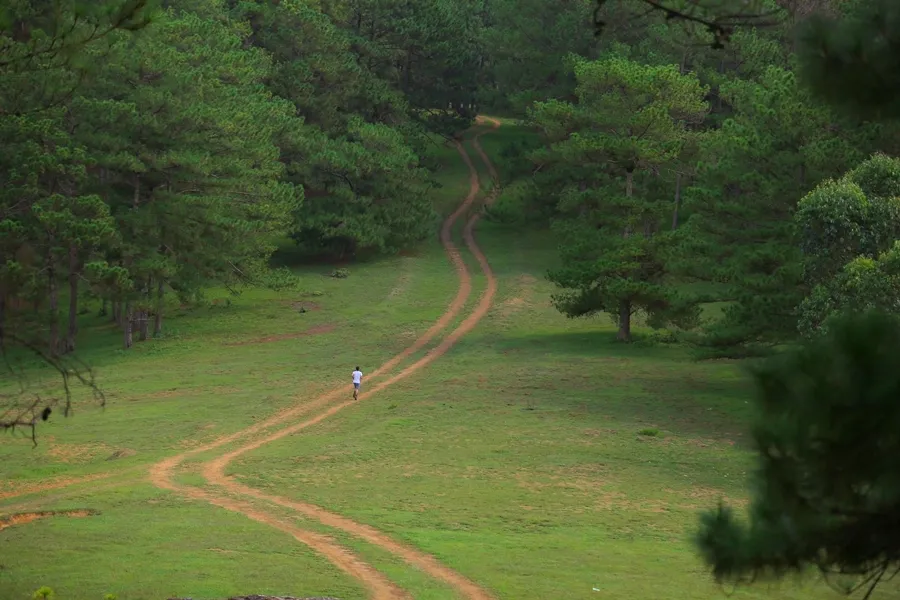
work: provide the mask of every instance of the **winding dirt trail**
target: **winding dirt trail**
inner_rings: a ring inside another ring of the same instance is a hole
[[[362,583],[375,600],[409,598],[408,594],[354,554],[338,545],[325,535],[305,530],[250,503],[202,489],[178,484],[173,481],[174,470],[189,457],[220,447],[238,439],[253,436],[273,427],[289,424],[294,418],[325,408],[323,412],[305,420],[257,437],[236,449],[223,454],[203,466],[203,474],[207,480],[231,493],[269,502],[298,512],[331,527],[353,534],[392,553],[456,589],[463,597],[475,600],[488,600],[493,597],[486,591],[425,553],[398,543],[379,531],[313,505],[269,495],[236,482],[225,474],[226,467],[236,457],[320,422],[356,402],[346,400],[337,404],[331,403],[347,394],[345,386],[340,386],[308,403],[283,411],[253,426],[160,462],[150,468],[150,481],[159,487],[239,513],[287,533],[324,556],[336,566]],[[388,371],[427,344],[457,316],[471,293],[472,285],[471,277],[458,249],[452,242],[452,227],[459,218],[471,208],[480,190],[478,173],[462,144],[457,143],[457,149],[470,171],[470,190],[466,198],[442,226],[440,239],[457,273],[459,284],[457,294],[443,315],[411,345],[370,374],[372,379]],[[360,395],[360,401],[416,372],[444,354],[464,335],[473,329],[489,310],[498,285],[486,258],[475,242],[473,230],[480,216],[477,212],[465,224],[462,235],[466,245],[478,262],[487,280],[487,286],[473,312],[436,346],[417,361]],[[478,143],[478,138],[490,130],[477,133],[472,142],[493,177],[496,172]],[[501,125],[498,121],[488,119],[492,131]]]
[[[205,464],[202,471],[204,477],[209,483],[219,486],[232,493],[266,501],[318,520],[325,525],[351,534],[384,549],[439,580],[451,586],[465,598],[473,600],[488,600],[493,598],[488,592],[458,573],[443,565],[430,555],[400,543],[374,528],[357,522],[314,505],[264,493],[238,482],[225,474],[225,469],[238,456],[318,423],[353,403],[343,402],[314,417],[248,443]],[[487,286],[473,312],[438,345],[417,361],[360,396],[361,400],[413,374],[444,354],[463,336],[472,330],[489,311],[497,288],[496,280],[485,256],[475,242],[473,229],[481,215],[476,213],[467,222],[462,233],[467,246],[478,262],[487,280]],[[480,189],[476,169],[462,146],[458,145],[458,151],[470,170],[470,187]],[[477,143],[482,131],[472,141],[492,172],[493,167]],[[493,128],[499,127],[499,123],[492,120]],[[461,214],[463,210],[457,210],[454,216]],[[444,232],[450,229],[445,225]]]

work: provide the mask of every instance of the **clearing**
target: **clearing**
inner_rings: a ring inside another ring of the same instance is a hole
[[[97,330],[84,356],[97,366],[110,402],[104,411],[84,400],[72,420],[51,419],[36,450],[26,442],[0,445],[0,514],[9,516],[0,532],[5,597],[25,599],[42,584],[53,588],[60,599],[91,600],[113,592],[122,600],[179,597],[209,599],[250,593],[359,599],[721,598],[725,591],[711,583],[689,542],[698,511],[723,498],[742,505],[750,457],[744,441],[750,389],[738,363],[694,363],[680,347],[616,344],[609,320],[569,321],[552,308],[544,274],[555,258],[548,232],[521,233],[477,220],[491,178],[486,156],[497,156],[512,127],[487,121],[473,135],[459,148],[444,148],[444,185],[434,202],[448,216],[437,240],[404,257],[351,266],[348,279],[333,279],[326,267],[302,269],[304,292],[255,291],[199,309],[183,309],[169,320],[166,338],[136,345],[129,353],[114,350],[116,334],[98,318],[84,324]],[[841,597],[819,581],[739,590],[737,598],[818,599]],[[349,372],[358,363],[366,375],[359,403],[350,401]]]

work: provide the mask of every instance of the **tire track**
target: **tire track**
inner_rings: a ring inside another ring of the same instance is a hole
[[[269,502],[292,510],[319,521],[325,525],[345,532],[378,546],[453,588],[463,597],[472,600],[492,600],[492,595],[460,574],[442,564],[429,554],[400,543],[373,527],[359,523],[315,505],[268,494],[245,485],[226,475],[225,470],[234,459],[241,455],[321,422],[354,402],[348,400],[312,418],[253,441],[206,463],[203,467],[202,474],[209,483],[219,486],[231,493]],[[413,374],[447,352],[461,337],[470,332],[489,311],[497,288],[496,280],[485,256],[477,245],[474,238],[474,227],[480,218],[480,214],[475,214],[467,222],[463,231],[463,238],[478,262],[487,279],[487,286],[473,312],[437,346],[420,359],[392,377],[375,386],[369,391],[359,396],[361,400]],[[458,150],[469,168],[478,175],[474,166],[462,146],[458,145]],[[500,125],[495,121],[493,129]],[[477,135],[472,144],[477,144]]]
[[[407,594],[362,560],[324,535],[302,529],[291,523],[261,510],[246,502],[216,495],[206,490],[176,484],[172,477],[174,470],[187,458],[287,422],[293,418],[327,406],[346,391],[343,385],[308,403],[282,412],[258,424],[157,463],[150,470],[150,480],[156,486],[236,512],[289,534],[325,557],[339,568],[362,583],[376,600],[408,598]],[[411,345],[369,375],[374,378],[386,372],[427,344],[457,316],[471,293],[471,277],[458,249],[452,241],[452,226],[472,205],[480,190],[478,173],[462,145],[457,143],[457,149],[470,171],[470,191],[466,198],[442,225],[440,239],[457,273],[459,284],[456,296],[442,316]],[[364,538],[414,564],[435,577],[448,583],[468,598],[486,600],[492,597],[460,575],[443,566],[431,556],[401,545],[374,529],[311,506],[285,500],[282,505],[318,519],[322,522]],[[470,331],[489,310],[496,288],[496,282],[486,258],[475,243],[473,229],[479,217],[477,213],[466,224],[463,231],[464,241],[479,263],[488,280],[487,287],[474,311],[451,334],[419,360],[360,396],[362,399],[412,374],[442,355],[461,337]],[[227,464],[237,456],[322,421],[356,402],[344,401],[309,419],[257,439],[208,463],[202,470],[209,481],[239,494],[244,491],[223,474]],[[252,493],[244,495],[259,498],[254,490],[247,488]],[[487,132],[479,132],[473,141],[477,146],[477,138]],[[300,510],[298,506],[306,506],[309,510]],[[500,125],[493,121],[493,129]]]
[[[473,169],[469,178],[470,189],[465,199],[460,205],[443,223],[440,234],[441,241],[459,279],[458,292],[446,310],[432,326],[408,347],[369,374],[368,378],[375,378],[387,371],[426,345],[458,315],[471,293],[472,285],[471,277],[462,258],[459,250],[452,240],[452,228],[461,215],[471,207],[480,191],[477,173]],[[250,436],[287,422],[294,418],[325,406],[331,401],[346,393],[346,386],[341,386],[309,402],[281,411],[256,424],[174,456],[167,458],[151,467],[151,479],[161,481],[170,479],[171,472],[185,460],[193,456],[215,449],[244,437]]]

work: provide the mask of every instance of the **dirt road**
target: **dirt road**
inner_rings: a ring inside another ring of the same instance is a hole
[[[352,534],[395,555],[455,589],[462,597],[474,600],[488,600],[492,597],[488,592],[425,553],[396,541],[373,527],[359,523],[311,504],[270,495],[241,484],[226,475],[227,466],[238,456],[318,423],[355,403],[346,399],[347,389],[341,386],[315,399],[297,404],[249,427],[154,464],[149,471],[150,481],[158,487],[235,512],[284,532],[317,552],[366,587],[374,600],[409,598],[408,594],[355,554],[325,535],[300,528],[294,522],[266,509],[265,504],[273,504],[318,520],[327,526]],[[465,224],[462,233],[467,248],[477,261],[486,279],[486,287],[474,309],[458,326],[418,360],[391,375],[391,370],[435,339],[461,312],[472,291],[472,278],[458,248],[452,241],[452,229],[458,220],[472,208],[481,191],[478,173],[463,145],[457,143],[457,149],[469,170],[469,193],[457,209],[443,223],[439,237],[459,279],[457,294],[436,322],[409,346],[370,374],[369,379],[377,382],[372,388],[360,395],[360,401],[417,372],[444,354],[461,338],[473,329],[490,309],[497,287],[496,279],[485,256],[475,241],[474,228],[480,216],[477,211]],[[175,472],[187,459],[241,441],[240,445],[202,464],[202,474],[213,487],[206,489],[184,485],[175,481]],[[492,127],[478,133],[471,143],[495,181],[496,171],[478,142],[478,137],[499,127],[500,122],[490,119],[481,119]],[[57,488],[109,477],[113,473],[105,473],[53,486]],[[28,494],[12,492],[7,497]]]

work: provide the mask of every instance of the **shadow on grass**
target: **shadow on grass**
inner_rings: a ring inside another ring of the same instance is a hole
[[[568,405],[577,415],[603,415],[607,418],[641,422],[689,437],[729,440],[743,440],[753,413],[753,381],[740,365],[728,362],[700,363],[692,361],[686,348],[621,343],[615,340],[615,330],[611,327],[607,330],[499,337],[491,341],[494,347],[515,363],[525,363],[533,376],[541,378],[540,389],[558,388],[561,384],[569,393],[550,402],[558,409]],[[548,399],[545,391],[541,402],[546,403]]]
[[[575,331],[556,333],[540,333],[525,335],[497,337],[495,343],[499,350],[531,350],[536,349],[548,355],[560,354],[573,356],[642,359],[687,359],[689,355],[686,348],[674,346],[654,345],[649,342],[650,334],[643,332],[635,332],[633,343],[623,343],[616,340],[616,329],[610,324],[606,328],[589,331]],[[600,317],[600,323],[607,324],[607,320]]]

